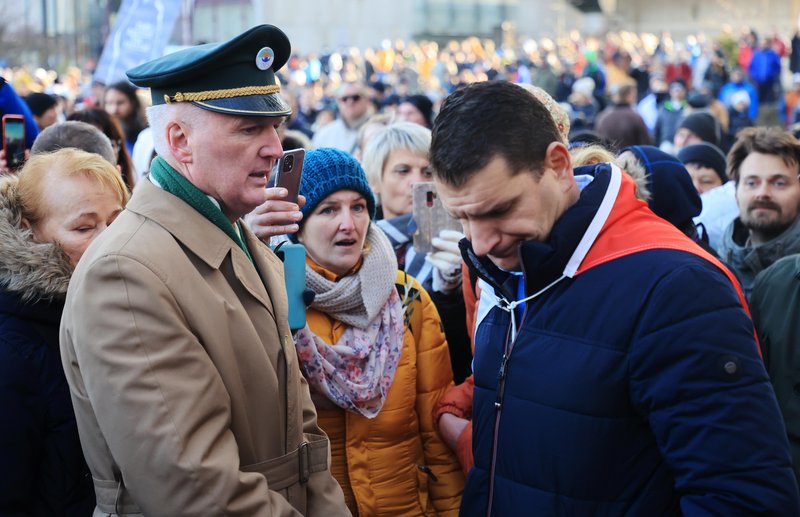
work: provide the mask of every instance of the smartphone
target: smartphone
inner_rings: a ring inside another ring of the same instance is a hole
[[[285,151],[274,167],[275,177],[275,187],[281,187],[287,189],[288,193],[286,201],[297,203],[304,160],[305,150],[301,148]]]
[[[446,229],[463,231],[462,225],[446,211],[438,196],[433,182],[415,183],[412,188],[413,195],[412,199],[414,220],[416,224],[416,229],[413,235],[413,247],[419,253],[427,253],[433,251],[433,247],[431,243],[432,238],[438,236],[441,231]]]
[[[25,123],[24,118],[20,115],[4,115],[2,118],[2,125],[3,147],[8,168],[13,170],[21,166],[24,161],[25,145]]]
[[[284,262],[284,273],[288,304],[288,319],[290,330],[297,330],[303,328],[306,323],[306,306],[304,295],[306,288],[305,262],[306,254],[305,247],[301,244],[285,244],[272,247],[276,254]]]

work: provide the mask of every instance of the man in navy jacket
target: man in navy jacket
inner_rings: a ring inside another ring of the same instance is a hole
[[[475,338],[473,432],[474,464],[462,500],[462,515],[800,515],[800,500],[780,412],[762,362],[742,293],[730,272],[635,197],[633,180],[613,164],[603,164],[575,169],[546,108],[523,89],[508,82],[478,83],[455,92],[446,100],[434,125],[431,155],[438,191],[446,208],[462,221],[467,238],[461,242],[464,259],[479,277],[482,291]]]

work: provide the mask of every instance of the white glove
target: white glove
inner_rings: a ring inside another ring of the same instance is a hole
[[[462,232],[451,230],[442,230],[438,237],[431,238],[431,243],[436,251],[426,254],[426,261],[433,266],[432,279],[432,287],[434,291],[448,294],[459,288],[461,284],[461,265],[462,261],[458,242],[466,236]]]

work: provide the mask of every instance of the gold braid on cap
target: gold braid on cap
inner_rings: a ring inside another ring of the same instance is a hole
[[[236,88],[184,93],[178,92],[171,96],[165,94],[164,99],[165,103],[180,102],[195,102],[236,97],[255,95],[266,95],[280,92],[280,86],[276,85],[266,85],[264,86],[251,86]]]

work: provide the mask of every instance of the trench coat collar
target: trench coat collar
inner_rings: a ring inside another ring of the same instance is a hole
[[[145,180],[138,184],[126,208],[132,212],[152,220],[164,228],[211,268],[219,269],[225,257],[230,254],[235,275],[246,289],[253,296],[271,312],[273,312],[273,304],[269,302],[276,299],[268,287],[268,282],[275,282],[271,271],[275,266],[266,257],[268,253],[258,239],[243,224],[243,237],[253,256],[255,262],[251,262],[242,249],[223,231],[184,201],[156,186],[152,182]]]

